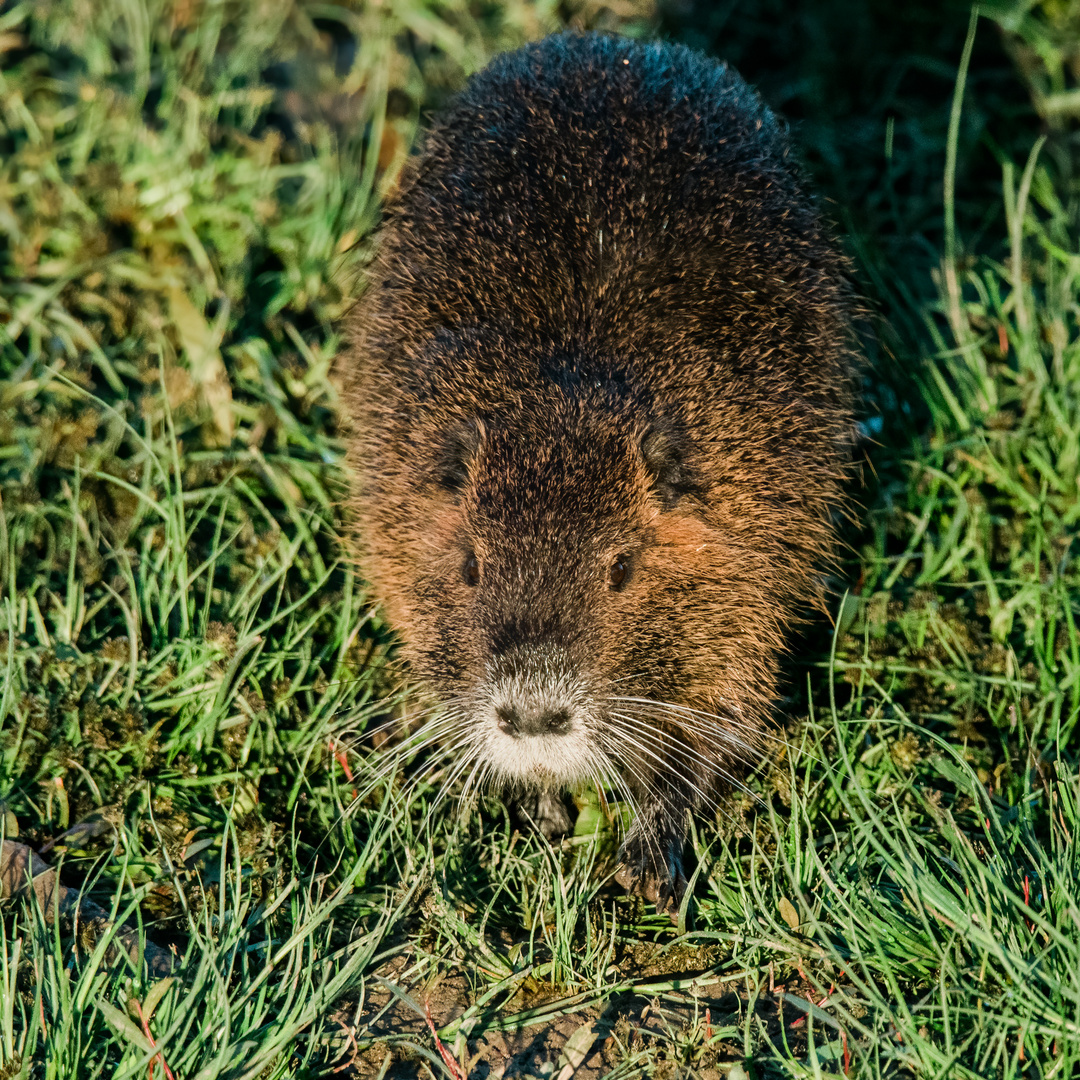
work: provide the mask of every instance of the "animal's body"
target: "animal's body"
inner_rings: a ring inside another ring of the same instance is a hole
[[[637,811],[623,848],[623,881],[663,904],[682,889],[681,850],[688,811],[710,804],[746,763],[758,759],[775,697],[786,628],[822,596],[822,569],[833,547],[833,518],[850,459],[852,343],[843,264],[801,183],[778,121],[734,71],[681,47],[564,34],[503,56],[477,75],[431,128],[388,207],[370,286],[358,305],[345,367],[360,565],[401,640],[411,672],[447,707],[444,729],[467,774],[539,794],[594,780],[631,795]]]

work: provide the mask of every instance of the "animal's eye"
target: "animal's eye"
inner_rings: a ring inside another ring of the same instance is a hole
[[[611,589],[618,590],[625,583],[628,573],[627,556],[619,556],[611,565],[608,572],[608,582]]]
[[[466,584],[470,586],[475,586],[479,584],[480,576],[480,570],[477,558],[473,555],[468,557],[463,566],[463,577]]]

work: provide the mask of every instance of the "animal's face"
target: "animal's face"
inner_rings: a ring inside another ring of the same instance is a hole
[[[646,776],[665,755],[658,724],[636,722],[614,698],[672,701],[694,690],[694,675],[683,668],[702,659],[700,598],[694,593],[715,578],[724,555],[705,526],[679,504],[677,462],[665,437],[605,412],[602,403],[555,397],[530,409],[512,409],[481,421],[469,418],[443,426],[436,441],[418,439],[406,458],[415,505],[404,507],[403,518],[421,523],[421,531],[395,536],[394,566],[407,571],[389,591],[406,602],[390,615],[404,632],[406,655],[415,671],[446,701],[450,740],[473,775],[519,787],[561,787],[612,776],[612,764]]]
[[[579,431],[546,427],[534,416],[521,425],[478,430],[459,490],[452,493],[449,529],[438,538],[444,603],[430,614],[437,639],[455,643],[452,691],[470,716],[466,731],[471,750],[494,777],[523,786],[562,786],[606,774],[603,728],[607,686],[623,672],[632,612],[640,603],[643,567],[652,541],[654,509],[646,497],[647,479],[630,440],[608,431],[583,441]],[[429,671],[429,675],[445,679],[447,672]]]

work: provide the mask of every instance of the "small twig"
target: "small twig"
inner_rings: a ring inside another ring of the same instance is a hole
[[[431,1014],[429,1001],[425,1001],[424,1010],[425,1018],[434,1040],[437,1049],[443,1061],[454,1080],[468,1080],[465,1072],[442,1042],[438,1035]]]
[[[160,1063],[165,1075],[165,1080],[177,1080],[165,1061],[162,1050],[158,1050],[156,1056],[151,1059],[149,1070],[149,1080],[154,1080],[154,1062]],[[136,999],[132,1003],[136,1012],[144,1033],[151,1045],[157,1050],[156,1043],[150,1030],[148,1018],[144,1015],[141,1005]]]

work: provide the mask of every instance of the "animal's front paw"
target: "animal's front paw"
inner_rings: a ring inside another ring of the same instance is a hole
[[[515,817],[527,828],[536,830],[551,842],[571,832],[573,828],[573,821],[565,798],[558,792],[542,791],[522,794],[512,800],[511,807]]]
[[[614,879],[633,895],[638,895],[655,904],[658,911],[676,918],[687,885],[682,866],[680,841],[660,841],[641,835],[630,835],[620,851],[621,866]]]

